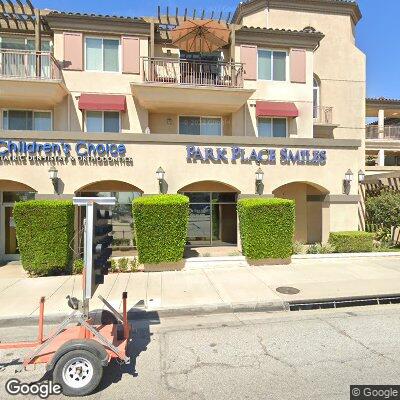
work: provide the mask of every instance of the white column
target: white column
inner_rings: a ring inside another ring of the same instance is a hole
[[[379,151],[378,158],[378,166],[384,166],[385,164],[385,151],[384,149],[380,149]]]
[[[378,113],[378,120],[379,134],[379,138],[383,138],[384,136],[385,115],[385,110],[381,109],[380,109]]]

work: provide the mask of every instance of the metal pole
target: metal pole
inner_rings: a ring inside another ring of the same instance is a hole
[[[40,301],[39,316],[39,322],[38,337],[38,341],[40,344],[43,343],[43,334],[44,316],[44,309],[45,297],[41,297]]]

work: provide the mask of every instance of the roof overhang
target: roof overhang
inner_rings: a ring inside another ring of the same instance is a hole
[[[268,0],[268,8],[305,11],[330,13],[331,14],[348,15],[350,16],[354,24],[357,24],[362,17],[360,9],[358,5],[355,1],[337,0]],[[265,0],[249,0],[239,4],[232,18],[232,22],[237,23],[241,23],[243,17],[249,15],[266,8],[267,4]]]
[[[247,101],[256,90],[250,89],[232,88],[205,86],[198,86],[190,87],[171,84],[131,83],[132,94],[142,107],[152,112],[179,113],[205,113],[208,115],[223,115],[238,111]]]
[[[314,50],[325,36],[320,32],[297,31],[274,29],[261,28],[245,27],[245,26],[236,32],[236,43],[241,44],[247,44],[249,43],[260,46],[272,46],[295,47],[299,47]]]
[[[366,117],[377,117],[379,110],[385,110],[385,118],[400,118],[400,99],[373,98],[366,98]]]
[[[44,17],[51,29],[56,30],[60,30],[92,32],[108,34],[123,34],[150,37],[150,24],[142,19],[136,18],[109,16],[65,13],[53,11]]]

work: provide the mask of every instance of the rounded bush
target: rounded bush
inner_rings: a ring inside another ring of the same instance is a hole
[[[46,200],[34,200],[30,201],[16,203],[14,209],[13,213],[16,225],[16,234],[23,267],[29,274],[37,276],[46,276],[67,273],[71,273],[72,255],[72,251],[71,247],[74,234],[74,206],[72,201]]]
[[[133,213],[136,239],[139,263],[156,264],[166,262],[176,262],[182,259],[184,251],[187,235],[189,212],[189,199],[185,196],[177,194],[169,195],[158,195],[136,198],[133,202]]]
[[[374,233],[359,231],[346,231],[342,232],[330,232],[329,242],[335,249],[335,253],[351,253],[366,252],[370,252],[374,251]]]
[[[239,218],[242,247],[242,254],[251,259],[257,260],[266,259],[285,259],[291,257],[293,250],[293,244],[295,225],[295,201],[276,198],[266,199],[252,198],[239,200],[237,206]]]

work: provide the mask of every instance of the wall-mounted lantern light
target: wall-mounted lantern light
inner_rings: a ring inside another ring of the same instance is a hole
[[[358,180],[360,184],[366,183],[365,182],[365,174],[363,170],[359,170],[358,175]]]
[[[349,195],[350,194],[351,184],[353,180],[353,176],[354,177],[352,172],[349,168],[345,174],[345,178],[343,182],[343,193],[347,195]]]
[[[165,178],[165,171],[161,168],[163,167],[159,167],[156,172],[156,176],[159,183],[159,193],[164,194],[165,192],[165,181],[164,176]]]
[[[263,191],[263,187],[264,173],[261,168],[258,168],[258,169],[255,174],[256,176],[256,193],[259,195],[261,195]]]
[[[58,170],[53,166],[52,165],[48,171],[49,175],[49,179],[51,180],[56,194],[59,194],[59,185]]]

